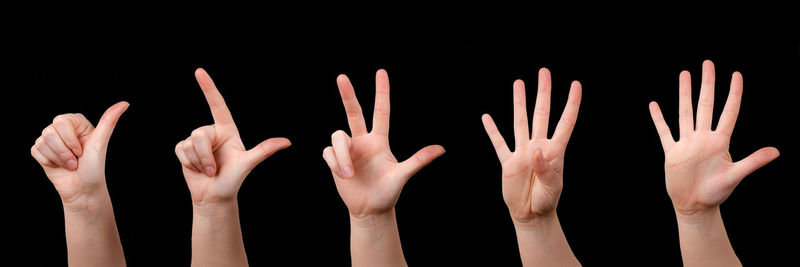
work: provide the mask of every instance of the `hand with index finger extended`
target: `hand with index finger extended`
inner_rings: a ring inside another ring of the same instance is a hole
[[[444,149],[439,144],[425,147],[403,162],[398,162],[390,149],[388,139],[390,106],[389,93],[389,82],[387,72],[381,69],[376,72],[376,94],[372,130],[368,133],[361,108],[349,79],[344,75],[340,75],[336,80],[345,109],[352,136],[341,130],[335,131],[331,137],[332,145],[323,149],[323,157],[331,169],[339,193],[353,216],[360,217],[387,212],[393,208],[406,181],[416,172],[444,153]]]
[[[213,125],[203,126],[193,131],[190,137],[180,142],[175,148],[175,152],[183,167],[183,171],[192,195],[195,204],[207,204],[234,200],[237,192],[247,174],[262,161],[277,151],[287,147],[291,144],[287,138],[269,138],[250,150],[245,148],[231,114],[222,96],[211,78],[206,71],[201,68],[194,73],[207,101],[214,121]]]

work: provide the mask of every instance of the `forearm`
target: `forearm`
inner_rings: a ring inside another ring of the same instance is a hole
[[[192,242],[192,258],[191,262],[192,266],[248,266],[248,263],[243,242],[237,202],[231,201],[232,202],[200,206],[195,205],[193,209]]]
[[[570,248],[560,225],[560,223],[555,213],[551,213],[540,218],[535,219],[529,222],[522,223],[514,222],[515,227],[523,266],[580,266],[580,264]]]
[[[69,202],[64,202],[66,236],[68,252],[68,260],[69,266],[122,266],[126,265],[123,251],[115,221],[113,210],[108,192],[104,191]]]
[[[676,212],[678,224],[680,240],[680,244],[684,266],[742,266],[735,254],[728,238],[721,216],[718,206],[709,211],[689,216],[683,215]]]
[[[401,245],[394,209],[383,214],[377,214],[359,218],[355,217],[351,215],[350,219],[351,225],[351,250],[352,266],[407,266],[404,257]]]

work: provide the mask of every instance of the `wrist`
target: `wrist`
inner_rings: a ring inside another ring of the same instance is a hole
[[[61,197],[62,202],[65,212],[70,213],[84,213],[101,209],[103,207],[110,206],[110,197],[108,191],[104,186],[95,190],[88,190],[66,197]]]
[[[223,217],[235,215],[238,216],[238,202],[235,200],[227,200],[229,201],[213,202],[197,203],[193,202],[193,215],[196,217],[201,217],[205,218],[212,217]]]
[[[707,224],[721,218],[721,214],[719,209],[719,205],[708,209],[691,211],[689,212],[676,209],[675,211],[677,220],[679,224],[686,225],[698,225]]]
[[[351,226],[359,228],[372,228],[381,227],[396,222],[395,212],[394,208],[383,212],[377,213],[373,213],[365,215],[358,215],[350,214],[350,218]]]
[[[551,212],[549,213],[535,216],[530,219],[522,220],[512,218],[513,223],[516,230],[526,232],[539,232],[549,228],[553,225],[558,224],[557,216],[555,212]]]

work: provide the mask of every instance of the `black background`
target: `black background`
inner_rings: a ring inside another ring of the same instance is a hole
[[[741,32],[734,21],[685,26],[697,28],[690,36],[680,28],[646,31],[608,27],[560,31],[540,20],[518,28],[452,29],[446,26],[429,27],[426,31],[365,29],[357,32],[346,28],[283,30],[276,23],[240,33],[226,28],[192,29],[192,35],[179,28],[156,33],[138,31],[85,41],[78,37],[49,37],[12,55],[14,69],[8,77],[16,87],[7,91],[11,125],[4,131],[14,136],[4,146],[11,171],[6,219],[11,224],[12,257],[39,266],[66,264],[63,212],[56,192],[28,151],[44,127],[59,113],[83,112],[94,124],[106,108],[122,99],[132,103],[114,131],[107,158],[107,180],[126,257],[130,266],[188,265],[190,258],[191,201],[173,147],[195,128],[212,123],[209,110],[192,72],[201,66],[211,74],[226,100],[248,148],[269,137],[288,137],[294,145],[263,162],[248,176],[239,193],[243,237],[251,265],[349,265],[349,218],[321,154],[336,129],[349,129],[334,78],[342,72],[351,78],[369,124],[374,100],[374,71],[385,67],[390,76],[392,106],[390,140],[393,152],[401,161],[428,144],[442,144],[448,152],[413,177],[404,188],[397,205],[398,222],[407,262],[415,266],[462,265],[514,266],[520,264],[513,226],[502,198],[499,163],[479,118],[489,112],[512,145],[512,82],[519,77],[528,83],[529,114],[533,108],[537,70],[547,66],[554,75],[550,134],[565,104],[570,81],[581,80],[584,90],[578,121],[567,150],[564,185],[557,213],[573,251],[584,265],[680,265],[680,254],[674,214],[664,186],[663,153],[646,105],[652,100],[658,101],[673,132],[677,133],[678,73],[687,68],[692,74],[696,101],[702,61],[711,58],[717,65],[715,123],[724,104],[732,71],[742,71],[745,81],[743,103],[730,148],[735,161],[764,146],[776,146],[783,154],[775,161],[746,178],[721,208],[733,249],[746,265],[792,260],[797,247],[796,207],[795,139],[797,76],[800,70],[800,46],[796,29],[766,32],[756,28]]]

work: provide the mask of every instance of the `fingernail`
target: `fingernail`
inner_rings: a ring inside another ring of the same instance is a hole
[[[66,162],[66,167],[69,169],[73,169],[73,170],[77,168],[77,164],[75,160],[71,159]]]
[[[210,166],[205,168],[205,171],[208,176],[213,176],[215,173],[215,168]]]
[[[353,171],[351,167],[345,167],[343,170],[343,176],[346,177],[352,177],[353,173]]]

